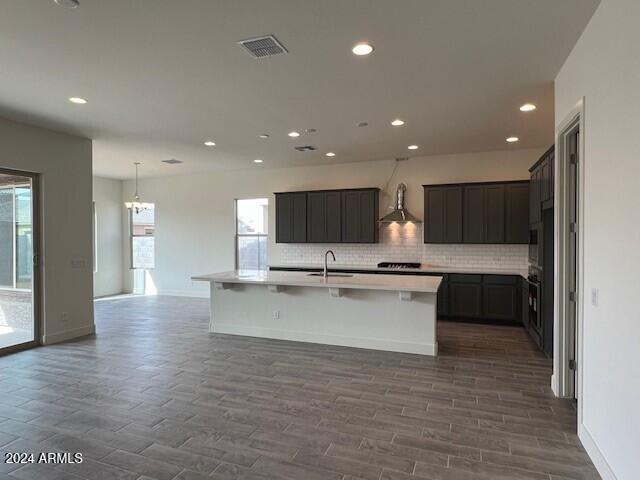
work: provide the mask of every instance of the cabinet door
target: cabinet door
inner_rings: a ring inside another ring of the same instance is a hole
[[[444,206],[445,202],[443,188],[439,188],[427,187],[424,192],[424,213],[425,217],[424,222],[424,243],[444,243],[444,233],[444,216],[445,210]]]
[[[505,239],[505,189],[504,185],[490,185],[485,187],[485,212],[484,217],[485,221],[484,232],[484,242],[487,243],[497,244],[504,243]]]
[[[541,174],[540,168],[538,167],[531,173],[530,190],[530,216],[529,214],[531,224],[538,224],[541,220],[541,192],[540,190],[541,186],[540,182]]]
[[[467,186],[463,188],[464,198],[464,211],[463,216],[464,220],[463,239],[463,243],[484,243],[485,235],[485,215],[486,211],[485,206],[485,187],[481,185],[475,186]]]
[[[378,240],[378,216],[379,212],[378,205],[378,190],[364,190],[359,192],[360,226],[359,243],[376,243]]]
[[[326,197],[325,192],[309,192],[307,198],[307,223],[308,243],[322,243],[327,241],[327,220]]]
[[[448,281],[446,273],[445,275],[442,275],[442,281],[438,290],[437,297],[437,312],[438,316],[447,316],[449,311],[448,304]]]
[[[462,187],[446,187],[444,194],[444,218],[445,222],[444,229],[444,241],[447,243],[462,243],[463,239],[463,196]]]
[[[286,194],[276,194],[276,243],[291,243],[293,238],[292,231],[292,199],[290,195]]]
[[[529,326],[529,289],[528,282],[522,278],[521,283],[521,300],[520,304],[521,310],[521,320],[524,326],[528,328]]]
[[[540,180],[541,184],[540,189],[540,193],[541,197],[539,201],[544,202],[551,198],[552,196],[550,189],[551,175],[551,168],[549,158],[548,156],[541,164],[538,168],[540,169]]]
[[[482,284],[462,283],[458,283],[450,282],[448,290],[449,298],[449,315],[457,317],[469,317],[480,318],[482,315]]]
[[[555,182],[555,153],[556,152],[552,151],[549,156],[549,186],[548,184],[549,197],[550,199],[554,198]]]
[[[517,317],[517,292],[517,285],[493,284],[484,283],[483,288],[483,316],[488,319],[495,319],[512,321],[516,321]]]
[[[326,242],[331,243],[338,243],[342,241],[341,202],[341,192],[328,192],[325,194],[326,224]]]
[[[342,193],[342,241],[348,243],[356,243],[359,241],[360,231],[360,219],[359,196],[357,191],[346,191]]]
[[[292,233],[292,243],[307,243],[307,222],[306,218],[307,214],[307,193],[294,193],[289,195],[291,195],[292,225],[291,229]]]
[[[507,184],[506,189],[505,242],[511,244],[528,244],[529,216],[529,185],[524,182],[519,184]]]

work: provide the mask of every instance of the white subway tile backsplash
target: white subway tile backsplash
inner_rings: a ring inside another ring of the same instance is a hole
[[[343,265],[374,266],[380,261],[403,262],[419,262],[425,265],[442,266],[461,268],[467,267],[510,268],[526,270],[528,262],[528,245],[511,245],[423,244],[422,224],[392,224],[381,228],[380,244],[275,244],[275,253],[270,255],[272,264],[290,265],[303,264],[322,264],[324,252],[330,247],[336,254],[336,263]]]

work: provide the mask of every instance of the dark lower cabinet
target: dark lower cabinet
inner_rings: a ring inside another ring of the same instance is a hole
[[[281,194],[276,194],[276,242],[281,243],[305,243],[307,240],[307,195],[304,193],[285,193]]]
[[[454,319],[469,319],[515,323],[520,323],[523,317],[521,283],[521,278],[514,275],[447,274],[446,274],[445,274],[438,293],[438,313],[439,317]]]
[[[482,295],[482,275],[450,274],[449,277],[448,294],[449,300],[449,315],[455,317],[480,318],[483,316]]]
[[[483,285],[483,316],[486,318],[516,322],[519,317],[518,305],[518,291],[516,277],[501,277],[501,279],[507,279],[509,282],[501,283],[493,283],[492,280],[485,281]]]

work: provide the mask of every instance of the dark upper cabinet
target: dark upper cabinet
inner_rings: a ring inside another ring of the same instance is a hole
[[[527,244],[529,240],[528,232],[529,232],[529,183],[515,183],[513,184],[507,184],[505,188],[505,201],[506,205],[505,212],[505,242],[511,244]]]
[[[486,196],[485,187],[481,185],[476,185],[472,186],[465,186],[463,189],[464,199],[463,224],[463,243],[484,243],[485,239],[486,210],[485,205]]]
[[[362,190],[345,190],[341,192],[342,218],[342,242],[347,243],[376,243],[378,240],[378,221],[379,207],[378,201],[379,193],[378,189],[364,189]]]
[[[338,190],[276,193],[276,243],[374,243],[378,241],[379,188]]]
[[[342,236],[342,225],[341,218],[342,214],[341,203],[341,195],[339,191],[330,191],[326,192],[308,192],[307,197],[307,243],[337,243],[341,242]]]
[[[484,243],[505,243],[505,186],[501,184],[494,184],[485,187],[485,206],[484,218],[485,222],[484,231]]]
[[[520,316],[519,307],[519,290],[517,281],[517,277],[509,276],[503,276],[485,275],[483,286],[483,316],[488,319],[493,319],[511,321],[517,321]]]
[[[542,156],[530,169],[530,225],[536,225],[542,221],[542,209],[553,205],[555,175],[554,171],[555,167],[555,154],[554,145],[542,155]]]
[[[452,187],[450,186],[444,187],[436,186],[434,187],[425,187],[424,198],[425,205],[424,208],[425,215],[424,226],[425,243],[461,243],[463,234],[462,221],[463,198],[462,187],[456,186]]]
[[[528,181],[513,181],[509,182],[474,183],[470,184],[424,186],[425,204],[425,226],[424,239],[425,243],[459,243],[480,244],[527,243],[528,239],[529,212]]]
[[[306,193],[284,193],[280,194],[276,194],[276,243],[305,243],[307,240],[307,197]]]

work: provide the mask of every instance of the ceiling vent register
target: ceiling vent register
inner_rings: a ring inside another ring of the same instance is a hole
[[[310,145],[306,145],[304,146],[297,146],[293,148],[296,150],[302,152],[313,151],[317,150],[317,147]]]
[[[255,58],[262,58],[269,57],[281,54],[288,53],[287,49],[272,35],[269,35],[260,37],[243,40],[237,43],[245,48],[247,52]]]
[[[172,159],[162,160],[163,164],[164,163],[172,165],[179,164],[183,163],[183,161],[175,159],[176,158],[170,158]]]

